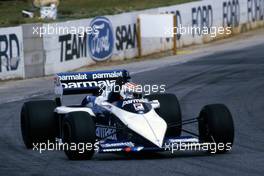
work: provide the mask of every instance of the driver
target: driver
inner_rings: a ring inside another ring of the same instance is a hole
[[[119,78],[121,79],[118,79],[113,87],[111,87],[110,93],[108,95],[107,101],[111,103],[122,100],[137,98],[142,98],[142,93],[137,91],[137,87],[138,85],[132,82],[125,82],[123,78]]]
[[[90,95],[86,96],[82,102],[82,106],[84,106],[92,108],[95,113],[99,113],[103,111],[101,107],[97,105],[98,103],[103,101],[107,101],[110,103],[116,102],[121,100],[137,98],[141,98],[142,97],[141,93],[136,92],[136,90],[137,84],[130,82],[125,82],[123,78],[119,78],[121,79],[117,79],[115,83],[112,87],[106,87],[103,91],[101,95],[97,97],[95,96]]]

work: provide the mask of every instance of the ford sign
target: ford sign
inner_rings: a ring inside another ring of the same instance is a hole
[[[99,32],[95,34],[92,34],[88,36],[88,42],[89,54],[92,59],[96,61],[103,61],[108,59],[112,56],[114,44],[114,38],[112,25],[110,20],[105,17],[97,17],[92,20],[90,25],[93,29],[97,29]]]

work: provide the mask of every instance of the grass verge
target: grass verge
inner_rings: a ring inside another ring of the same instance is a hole
[[[158,7],[171,5],[189,2],[195,0],[61,0],[60,4],[58,8],[58,21],[63,21],[72,19],[76,19],[87,18],[96,16],[117,14],[130,11],[139,10]],[[32,10],[32,5],[31,0],[0,0],[0,27],[9,26],[13,26],[25,23],[40,22],[51,22],[46,20],[42,20],[37,17],[31,19],[22,17],[22,10],[27,9]],[[37,14],[39,10],[35,9]]]

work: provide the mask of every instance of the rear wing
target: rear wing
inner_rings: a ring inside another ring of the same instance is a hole
[[[97,94],[100,89],[100,87],[113,85],[118,78],[123,78],[127,82],[130,78],[129,72],[126,70],[106,70],[104,71],[82,72],[78,72],[70,73],[72,72],[64,73],[60,73],[56,74],[54,79],[55,89],[55,94],[60,96],[64,95],[81,94]]]

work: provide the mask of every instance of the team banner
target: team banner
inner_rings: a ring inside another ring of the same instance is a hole
[[[137,19],[140,14],[174,14],[177,31],[177,48],[185,46],[207,42],[223,37],[227,37],[234,33],[240,33],[260,26],[264,26],[264,0],[220,0],[216,1],[208,0],[204,0],[177,5],[114,15],[59,23],[43,24],[42,29],[38,29],[39,33],[43,38],[44,42],[44,50],[46,58],[45,71],[46,75],[75,69],[102,61],[111,60],[120,60],[138,57],[138,48],[137,35],[138,31],[137,24]],[[169,37],[167,38],[160,38],[154,37],[142,42],[142,47],[145,55],[169,50],[173,48],[173,39]],[[154,29],[155,25],[150,28]]]

